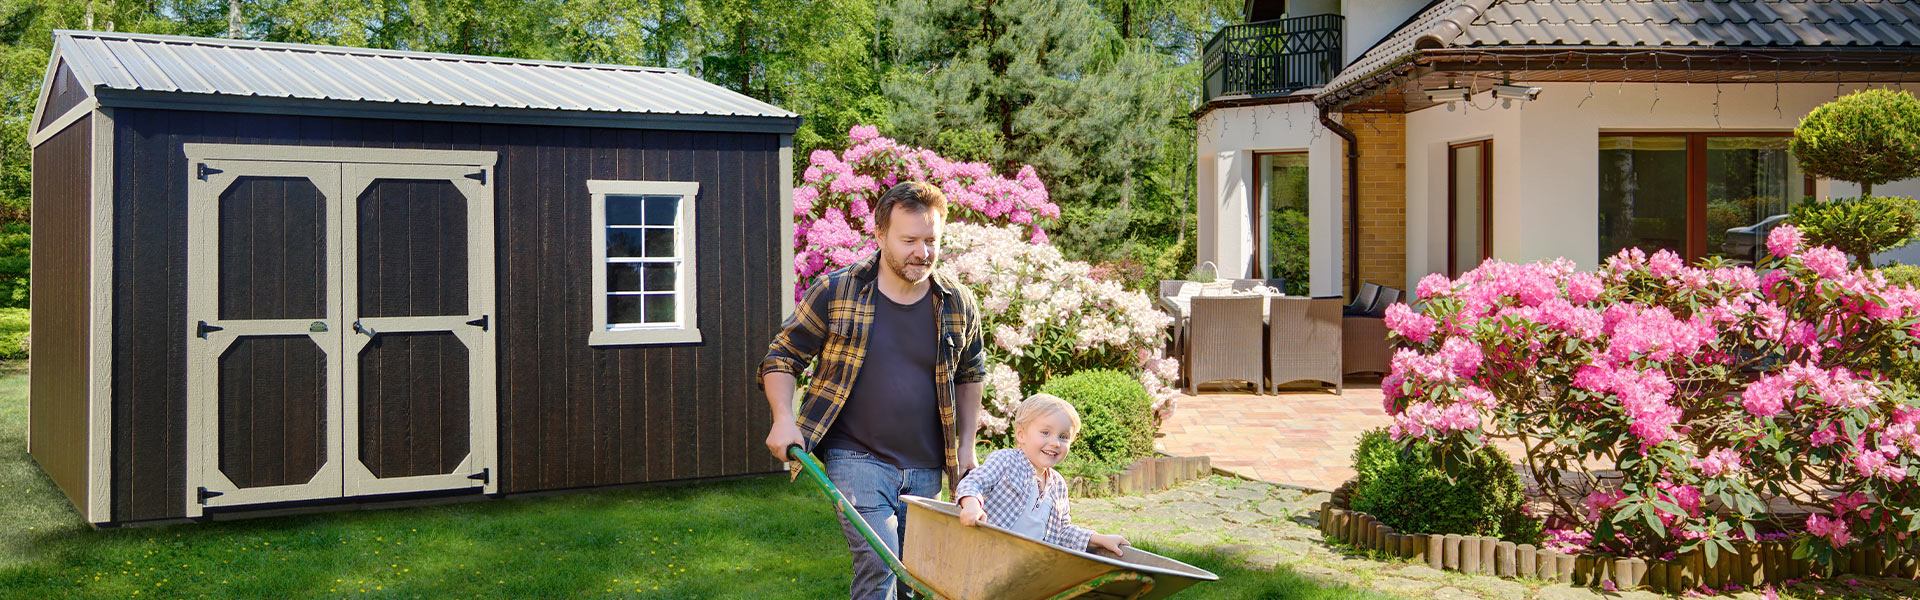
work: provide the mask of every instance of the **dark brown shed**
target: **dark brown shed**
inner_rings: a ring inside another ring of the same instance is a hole
[[[792,299],[791,140],[798,116],[674,70],[180,37],[59,31],[34,121],[34,295],[30,451],[88,521],[100,525],[214,516],[291,505],[345,505],[410,496],[517,493],[772,472],[779,469],[758,441],[770,418],[752,372]]]

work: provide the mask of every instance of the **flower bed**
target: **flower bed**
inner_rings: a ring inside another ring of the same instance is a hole
[[[1562,553],[1528,544],[1516,544],[1485,536],[1401,534],[1365,513],[1351,510],[1349,503],[1354,484],[1351,480],[1333,492],[1331,500],[1322,504],[1319,513],[1321,532],[1327,539],[1345,541],[1357,548],[1382,552],[1391,557],[1410,559],[1436,569],[1479,575],[1534,578],[1612,590],[1645,587],[1664,593],[1748,589],[1783,584],[1827,572],[1820,564],[1808,556],[1796,558],[1791,541],[1737,542],[1710,564],[1702,551],[1691,551],[1667,560],[1649,560],[1592,553]],[[1889,554],[1877,546],[1857,546],[1834,556],[1832,574],[1914,578],[1920,563],[1914,555]]]
[[[1670,252],[1622,251],[1595,273],[1576,272],[1568,261],[1514,265],[1491,261],[1455,280],[1431,275],[1418,286],[1424,312],[1394,305],[1386,317],[1400,347],[1382,386],[1396,439],[1465,452],[1493,438],[1517,439],[1526,449],[1526,465],[1552,505],[1549,527],[1589,535],[1592,553],[1673,561],[1698,553],[1714,565],[1770,532],[1789,532],[1793,555],[1845,567],[1856,553],[1920,554],[1920,487],[1920,407],[1914,406],[1920,367],[1920,289],[1890,285],[1870,271],[1849,270],[1844,255],[1830,248],[1803,248],[1797,230],[1781,226],[1768,239],[1774,259],[1768,272],[1710,264],[1690,268]],[[1591,478],[1587,463],[1608,461],[1620,474],[1619,485],[1575,490],[1560,480],[1567,471]],[[1791,521],[1767,509],[1772,504],[1807,507]]]

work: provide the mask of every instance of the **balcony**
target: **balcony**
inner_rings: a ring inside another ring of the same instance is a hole
[[[1284,94],[1325,84],[1341,69],[1343,17],[1333,13],[1232,25],[1222,29],[1203,47],[1203,102],[1212,102],[1221,97],[1234,96],[1258,97]]]

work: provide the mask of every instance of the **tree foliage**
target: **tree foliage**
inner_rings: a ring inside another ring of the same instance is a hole
[[[1920,102],[1910,92],[1868,88],[1814,108],[1795,129],[1791,149],[1804,169],[1811,174],[1861,184],[1863,196],[1871,196],[1874,185],[1920,176]]]
[[[1920,202],[1905,197],[1867,196],[1848,199],[1837,199],[1827,202],[1808,200],[1793,207],[1788,222],[1798,226],[1811,244],[1823,246],[1831,246],[1854,258],[1858,266],[1873,268],[1872,254],[1904,246],[1920,234]]]

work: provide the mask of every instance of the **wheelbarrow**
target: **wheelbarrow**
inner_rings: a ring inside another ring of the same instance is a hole
[[[796,445],[789,447],[789,456],[798,462],[847,522],[852,523],[899,580],[925,598],[944,600],[1045,600],[1082,599],[1145,600],[1165,598],[1196,583],[1219,579],[1213,573],[1137,548],[1127,548],[1123,558],[1100,551],[1096,554],[1043,543],[984,522],[972,527],[960,524],[958,505],[915,496],[902,496],[908,504],[902,557],[897,557],[885,546],[826,475],[823,467],[813,455]]]

